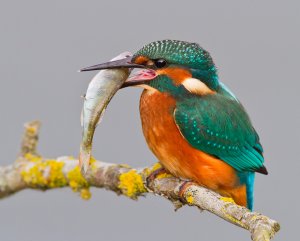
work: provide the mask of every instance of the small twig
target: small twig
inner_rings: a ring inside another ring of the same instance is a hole
[[[36,149],[38,141],[38,137],[41,124],[40,121],[31,121],[33,122],[29,122],[24,125],[25,129],[22,139],[21,145],[21,149],[20,156],[24,156],[25,154],[30,153],[36,155],[37,155]]]

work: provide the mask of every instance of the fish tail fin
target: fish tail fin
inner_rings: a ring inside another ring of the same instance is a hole
[[[82,145],[80,149],[79,160],[79,166],[82,174],[86,174],[87,171],[89,167],[91,154],[91,149],[83,148]]]

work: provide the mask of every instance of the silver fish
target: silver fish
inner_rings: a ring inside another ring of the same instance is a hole
[[[82,139],[80,147],[79,164],[82,172],[85,174],[88,168],[91,156],[92,148],[92,143],[95,130],[97,125],[100,121],[107,106],[112,98],[115,94],[121,87],[128,77],[130,73],[131,69],[129,68],[109,69],[101,70],[91,81],[89,85],[85,96],[84,97],[84,103],[82,111],[81,119],[81,123],[83,128],[82,135]],[[128,52],[124,52],[110,61],[125,59],[133,55]],[[89,68],[88,70],[94,70]],[[81,70],[85,72],[85,69]]]

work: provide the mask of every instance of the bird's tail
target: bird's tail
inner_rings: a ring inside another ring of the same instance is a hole
[[[247,199],[247,203],[248,209],[253,210],[254,196],[254,187],[255,173],[253,172],[249,172],[247,173],[246,184]]]
[[[253,172],[238,172],[239,179],[241,184],[245,185],[246,187],[246,194],[245,192],[247,204],[247,208],[252,211],[253,207],[254,197],[254,185],[255,173]]]

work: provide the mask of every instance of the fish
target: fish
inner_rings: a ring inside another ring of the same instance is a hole
[[[82,110],[81,114],[82,136],[80,147],[79,162],[79,166],[83,175],[87,172],[89,165],[92,152],[92,145],[94,133],[97,126],[101,121],[104,113],[108,105],[112,98],[121,87],[128,78],[130,74],[131,70],[130,68],[115,68],[111,69],[107,69],[101,70],[94,77],[89,84],[88,88],[84,97],[84,101]],[[112,59],[111,61],[121,60],[124,59],[129,58],[133,55],[129,52],[124,52]],[[82,71],[92,70],[93,65],[92,67],[80,70]]]

